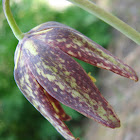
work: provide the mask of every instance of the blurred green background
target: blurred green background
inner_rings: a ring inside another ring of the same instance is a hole
[[[65,140],[46,119],[42,116],[40,114],[24,97],[16,85],[13,75],[14,63],[14,52],[18,42],[14,36],[4,16],[2,9],[2,5],[0,3],[0,140]],[[105,47],[108,45],[111,39],[110,27],[106,24],[87,12],[77,7],[71,6],[65,9],[66,10],[57,11],[49,6],[43,2],[46,0],[39,0],[41,1],[33,0],[22,0],[18,1],[11,0],[11,8],[14,16],[19,26],[23,32],[27,32],[34,27],[42,23],[49,21],[55,21],[60,22],[76,29],[84,34],[96,42]],[[79,137],[84,140],[83,136],[86,128],[84,127],[85,121],[86,123],[87,118],[73,110],[69,108],[64,106],[64,108],[69,115],[73,118],[70,122],[66,122],[66,123],[74,135],[75,137]],[[98,78],[98,69],[92,66],[81,61],[77,60],[83,67],[87,72],[91,72],[94,77]],[[98,79],[97,82],[98,85]]]

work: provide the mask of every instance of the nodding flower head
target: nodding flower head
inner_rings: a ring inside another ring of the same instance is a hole
[[[15,56],[15,65],[14,74],[16,82],[19,88],[24,95],[37,110],[63,135],[65,139],[70,140],[75,140],[75,138],[65,124],[64,121],[67,121],[71,119],[71,117],[65,113],[61,106],[59,102],[74,109],[89,118],[93,119],[98,122],[106,126],[111,128],[115,128],[120,126],[120,121],[111,106],[101,94],[95,85],[93,81],[96,81],[89,75],[84,70],[72,57],[79,59],[100,68],[106,69],[120,75],[131,79],[137,81],[138,79],[133,69],[114,56],[108,51],[85,36],[79,32],[65,25],[55,22],[47,22],[36,27],[24,35],[26,36],[22,39],[19,43],[16,49]]]

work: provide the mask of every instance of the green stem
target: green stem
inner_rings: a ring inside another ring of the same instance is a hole
[[[3,7],[4,13],[6,17],[10,27],[11,27],[12,30],[15,36],[18,40],[21,40],[24,36],[24,32],[23,34],[16,23],[11,11],[10,7],[9,0],[4,0],[2,1],[3,3]]]
[[[139,45],[140,45],[140,33],[139,33],[131,27],[119,19],[103,9],[99,7],[95,4],[92,2],[88,0],[68,0],[82,8],[83,9],[91,13],[92,14],[93,14],[99,18],[115,28],[121,32],[129,38]]]

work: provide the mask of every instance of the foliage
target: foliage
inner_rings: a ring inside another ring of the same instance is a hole
[[[50,123],[43,118],[23,96],[17,87],[14,80],[13,76],[14,62],[13,60],[14,56],[14,52],[18,42],[12,33],[10,28],[3,14],[0,14],[0,58],[0,118],[0,139],[3,140],[32,140],[30,139],[39,140],[37,139],[44,140],[59,140],[63,139],[57,131],[53,128]],[[26,32],[41,23],[48,21],[57,21],[72,27],[78,30],[89,37],[96,42],[103,46],[107,46],[110,40],[109,26],[103,22],[102,22],[88,13],[82,10],[77,7],[71,7],[61,12],[57,12],[53,10],[47,6],[41,3],[35,5],[35,1],[31,0],[24,0],[17,4],[13,3],[12,6],[12,10],[15,18],[22,31]],[[80,136],[85,130],[81,127],[81,123],[85,118],[81,115],[75,111],[67,107],[64,107],[67,113],[72,116],[73,120],[69,122],[66,122],[72,132],[76,136]],[[94,67],[81,61],[77,60],[83,67],[87,72],[92,72],[93,75],[97,74],[97,69]],[[0,6],[0,13],[2,13],[2,6]]]

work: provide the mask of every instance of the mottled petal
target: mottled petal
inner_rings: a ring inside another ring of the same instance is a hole
[[[68,54],[74,57],[91,64],[100,68],[106,69],[111,71],[122,76],[129,78],[133,80],[138,81],[138,78],[135,72],[132,68],[125,64],[120,60],[116,57],[114,56],[108,51],[85,36],[83,35],[79,32],[65,25],[55,22],[48,22],[36,27],[37,28],[32,29],[29,33],[32,33],[31,36],[35,34],[37,38],[45,41],[46,43],[59,48]]]
[[[72,29],[73,31],[73,29],[63,24],[53,21],[50,21],[39,25],[32,29],[28,32],[29,36],[31,33],[33,36],[34,32],[36,34],[38,32],[45,31],[51,28],[55,28],[56,26],[56,28],[61,27],[59,28],[64,28],[64,27],[68,29]]]
[[[55,111],[59,117],[62,121],[67,121],[71,120],[71,117],[65,113],[59,102],[54,98],[51,96],[45,91],[46,95],[53,107]]]
[[[106,126],[113,128],[118,127],[120,126],[120,122],[117,116],[113,110],[112,108],[101,94],[94,84],[90,78],[79,64],[68,55],[58,48],[50,46],[39,40],[33,37],[24,40],[22,45],[22,49],[23,55],[27,58],[27,62],[31,71],[37,80],[46,91],[52,96],[60,102],[78,111],[88,117],[94,119],[99,122]]]
[[[20,43],[17,49],[16,48],[15,59],[15,67],[14,74],[17,85],[24,95],[35,108],[58,130],[66,139],[71,140],[75,140],[74,136],[72,134],[67,127],[63,121],[64,120],[69,120],[70,118],[64,111],[61,107],[58,101],[56,100],[47,93],[42,86],[38,83],[29,69],[27,64],[26,61],[25,57],[23,57],[22,52],[21,50],[20,52]]]

